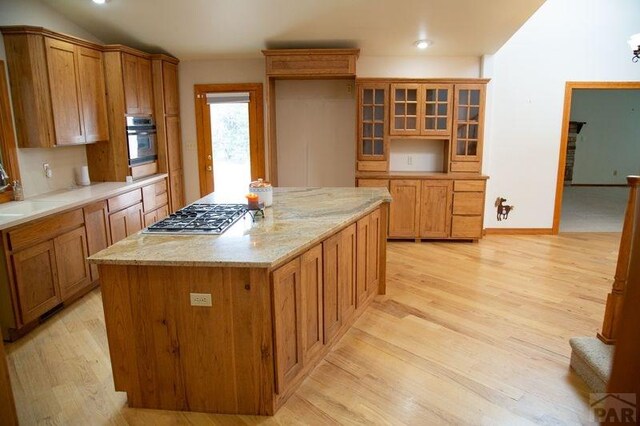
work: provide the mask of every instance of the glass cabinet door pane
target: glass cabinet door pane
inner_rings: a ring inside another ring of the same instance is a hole
[[[371,106],[364,106],[363,109],[363,120],[368,121],[372,121],[373,119],[373,107]]]
[[[468,120],[471,121],[478,121],[479,119],[479,108],[477,107],[472,107],[471,106]]]
[[[412,102],[416,102],[417,100],[417,90],[415,89],[411,89],[407,90],[407,100]]]
[[[383,124],[381,123],[378,123],[374,124],[374,137],[378,138],[382,138],[383,136]]]
[[[457,102],[461,105],[468,105],[469,103],[469,90],[460,90],[459,101]]]
[[[396,91],[395,100],[398,101],[404,102],[405,100],[405,90],[403,89],[396,89]]]
[[[404,121],[404,117],[397,117],[395,118],[394,127],[396,129],[405,129]]]
[[[426,101],[428,102],[432,102],[436,100],[436,90],[434,89],[427,89],[426,92]]]
[[[443,102],[447,102],[448,98],[448,90],[446,89],[439,89],[438,92],[438,101]]]
[[[416,127],[416,117],[407,117],[406,119],[406,123],[407,129],[415,129]]]
[[[430,116],[434,116],[436,111],[436,107],[435,104],[427,104],[426,107],[426,114],[424,115]]]
[[[478,90],[471,90],[470,93],[470,104],[473,105],[479,105],[480,103],[480,91]]]
[[[366,137],[371,137],[373,132],[372,127],[373,125],[369,123],[364,123],[363,126],[363,136]]]
[[[382,89],[379,89],[375,90],[375,104],[378,105],[383,105],[384,103],[384,90]]]
[[[470,141],[468,142],[467,151],[467,155],[473,156],[477,155],[477,141]]]
[[[417,104],[413,103],[409,103],[408,105],[407,103],[407,115],[409,116],[413,116],[417,115]]]
[[[458,125],[457,130],[457,137],[460,138],[465,138],[466,136],[467,130],[467,126],[463,124],[462,125]]]
[[[446,116],[447,114],[447,104],[445,103],[442,103],[438,104],[438,115],[441,116]]]
[[[372,140],[366,139],[364,140],[363,141],[363,154],[366,155],[372,155],[373,151],[373,145]]]
[[[437,119],[437,129],[440,130],[446,130],[447,128],[447,119],[442,117]]]
[[[457,142],[456,153],[458,155],[465,155],[466,153],[466,141],[461,139],[460,138]]]
[[[366,104],[372,104],[373,102],[373,90],[371,89],[364,89],[363,92],[363,103]]]
[[[476,124],[470,124],[468,128],[468,137],[471,139],[477,139],[478,137],[478,125]]]
[[[431,118],[427,117],[425,120],[425,128],[428,129],[435,129],[435,122],[436,122],[435,118]]]
[[[382,139],[375,139],[374,141],[374,145],[373,154],[376,155],[383,155],[384,153],[384,144]]]
[[[398,116],[403,116],[407,113],[406,112],[405,104],[401,103],[397,103],[396,105],[395,103],[395,115]]]
[[[383,121],[384,119],[384,107],[382,106],[376,106],[374,116],[376,121]]]
[[[461,121],[467,121],[468,119],[468,107],[460,106],[458,109],[458,120]]]

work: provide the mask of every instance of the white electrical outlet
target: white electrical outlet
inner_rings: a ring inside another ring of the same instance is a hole
[[[51,178],[52,176],[52,169],[51,169],[49,164],[47,163],[43,163],[43,167],[44,173],[47,178]]]
[[[211,307],[212,305],[212,301],[211,294],[197,293],[190,293],[190,300],[191,306],[198,306]]]
[[[412,156],[407,156],[407,165],[412,165],[412,162],[413,164]]]
[[[347,83],[346,88],[347,86],[347,93],[350,94],[353,92],[353,85],[351,83]]]

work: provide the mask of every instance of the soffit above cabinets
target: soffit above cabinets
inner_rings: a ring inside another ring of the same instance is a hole
[[[299,48],[360,48],[364,56],[409,56],[420,55],[453,56],[478,56],[496,52],[542,4],[545,0],[497,0],[487,1],[465,0],[353,0],[346,2],[342,0],[309,1],[271,0],[256,1],[246,0],[138,0],[134,1],[114,0],[99,6],[88,0],[42,0],[47,4],[107,43],[122,43],[144,50],[156,51],[160,48],[182,60],[223,57],[261,57],[260,49]],[[427,38],[435,43],[424,51],[418,51],[414,45],[415,40]]]

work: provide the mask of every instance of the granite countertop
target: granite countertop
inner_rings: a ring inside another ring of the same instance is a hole
[[[231,267],[273,268],[292,256],[302,252],[333,234],[339,229],[378,207],[382,203],[392,201],[387,188],[274,188],[273,206],[265,209],[265,219],[257,217],[254,223],[248,213],[221,235],[164,235],[137,233],[90,257],[90,263],[100,264]],[[210,194],[196,202],[205,203],[240,201]]]
[[[93,183],[88,186],[60,190],[28,198],[23,201],[12,201],[0,205],[0,231],[9,228],[50,215],[82,206],[89,203],[109,198],[161,180],[166,178],[167,174],[157,174],[131,183],[121,182],[105,182]]]

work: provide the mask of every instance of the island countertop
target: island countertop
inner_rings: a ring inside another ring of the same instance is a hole
[[[274,188],[273,205],[265,210],[265,218],[258,217],[255,221],[247,214],[221,235],[163,235],[140,233],[131,236],[90,257],[89,262],[95,264],[181,266],[273,268],[292,256],[309,248],[360,217],[372,211],[385,202],[391,202],[391,196],[386,188]],[[197,203],[239,202],[213,194],[199,199]]]

